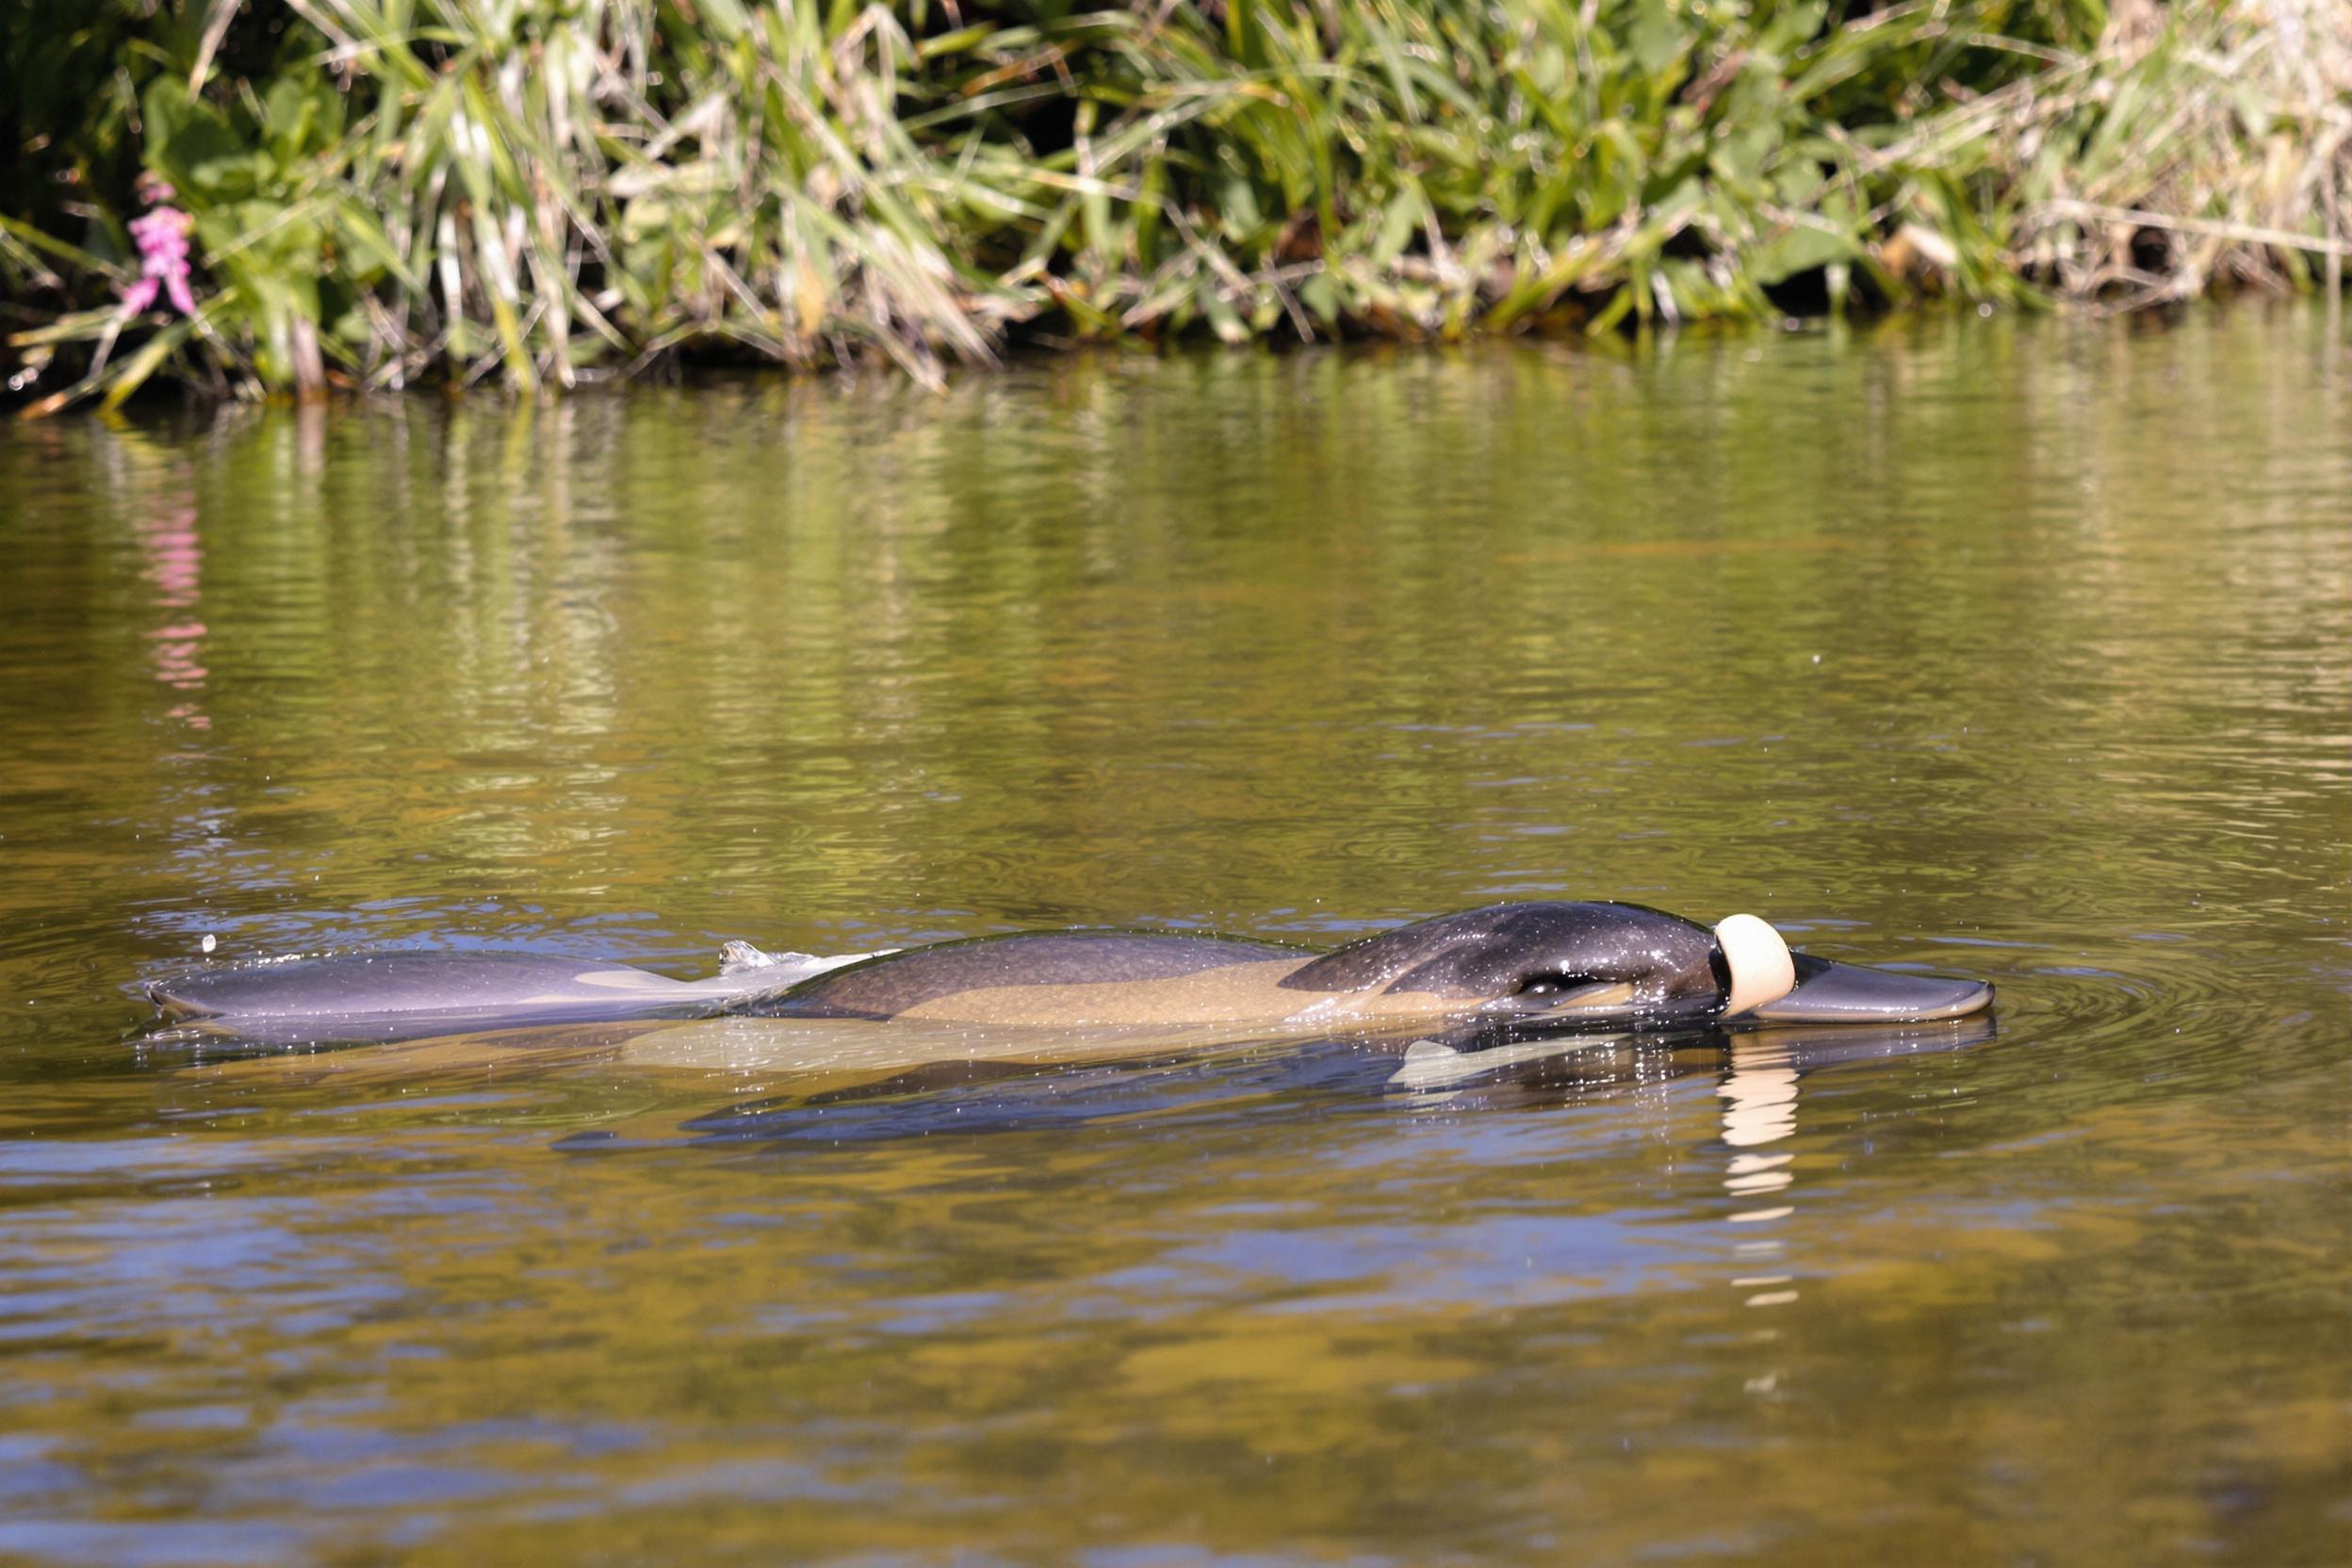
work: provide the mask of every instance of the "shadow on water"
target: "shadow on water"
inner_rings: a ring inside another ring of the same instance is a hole
[[[931,1066],[852,1087],[751,1100],[686,1121],[680,1132],[696,1144],[847,1142],[1035,1132],[1148,1122],[1160,1129],[1198,1120],[1301,1121],[1334,1116],[1529,1111],[1599,1102],[1674,1079],[1724,1073],[1727,1137],[1758,1142],[1767,1124],[1793,1132],[1798,1081],[1815,1071],[1982,1045],[1996,1037],[1996,1020],[1989,1015],[1947,1023],[1889,1029],[1714,1031],[1668,1038],[1564,1037],[1443,1053],[1444,1066],[1433,1074],[1409,1042],[1335,1039],[1240,1048],[1212,1056],[1044,1067],[1021,1062],[962,1062]],[[571,1135],[557,1146],[576,1152],[647,1147],[652,1141],[595,1130]]]

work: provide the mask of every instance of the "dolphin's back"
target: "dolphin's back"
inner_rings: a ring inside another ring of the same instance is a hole
[[[893,954],[815,976],[779,996],[765,997],[728,1008],[750,1016],[890,1019],[962,993],[1021,987],[1087,987],[1171,980],[1211,970],[1280,959],[1304,960],[1314,956],[1295,948],[1226,938],[1128,932],[1020,934],[935,944]]]

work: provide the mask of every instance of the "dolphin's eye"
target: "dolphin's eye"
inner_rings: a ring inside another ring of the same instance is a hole
[[[1523,980],[1516,994],[1523,997],[1539,998],[1557,994],[1589,983],[1589,977],[1562,972],[1546,972],[1531,975]]]

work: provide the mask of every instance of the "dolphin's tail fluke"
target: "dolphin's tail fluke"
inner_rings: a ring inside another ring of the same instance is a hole
[[[872,955],[831,957],[794,953],[769,954],[746,942],[727,943],[720,975],[701,981],[682,981],[628,965],[532,953],[400,951],[301,956],[242,964],[212,964],[145,983],[142,988],[169,1021],[262,1041],[334,1042],[397,1039],[540,1025],[713,1017],[738,997],[776,995],[818,973]]]

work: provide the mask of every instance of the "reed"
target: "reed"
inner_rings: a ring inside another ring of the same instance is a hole
[[[2061,299],[2107,309],[2174,302],[2218,288],[2336,286],[2352,234],[2342,195],[2352,132],[2352,7],[2340,0],[2132,1],[1913,0],[1859,14],[1813,0],[1147,0],[1126,5],[659,0],[26,0],[53,13],[0,41],[23,157],[0,186],[0,280],[8,293],[10,385],[32,412],[124,397],[162,374],[222,396],[499,381],[528,390],[626,374],[683,357],[760,359],[801,368],[885,358],[928,384],[1018,340],[1322,339],[1626,327],[1902,305],[1933,296],[2011,306]],[[193,315],[170,308],[169,218],[133,231],[147,206],[185,215]]]

